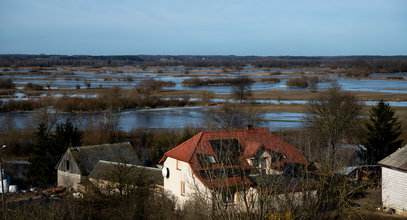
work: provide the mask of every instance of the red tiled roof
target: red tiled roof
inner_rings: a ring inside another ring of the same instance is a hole
[[[196,146],[198,146],[199,141],[204,132],[201,132],[174,148],[164,153],[164,155],[159,162],[160,164],[164,162],[168,156],[169,157],[182,161],[183,161],[188,163],[194,153]]]
[[[213,189],[217,189],[225,187],[236,187],[244,185],[249,186],[253,184],[253,182],[248,179],[248,178],[244,176],[242,177],[232,177],[220,179],[221,178],[216,178],[205,180],[201,180],[208,188]]]
[[[246,159],[252,157],[259,149],[263,148],[266,150],[276,152],[285,155],[285,159],[280,162],[285,163],[296,163],[305,165],[309,164],[301,152],[301,151],[276,136],[264,128],[251,128],[253,129],[233,130],[207,131],[198,133],[193,137],[174,148],[166,152],[159,163],[164,163],[167,157],[169,157],[189,163],[191,167],[194,171],[195,175],[199,176],[196,170],[204,169],[200,165],[196,156],[193,156],[200,153],[214,156],[216,159],[216,155],[210,143],[210,140],[233,139],[237,139],[241,146],[243,151],[241,157],[239,158],[240,162],[239,168],[246,170],[251,168]],[[239,178],[233,178],[234,180],[226,181],[229,182],[237,183]],[[240,178],[240,184],[245,184],[247,181]],[[201,179],[208,187],[209,181]]]
[[[243,157],[247,158],[253,156],[256,151],[261,147],[283,154],[286,156],[285,162],[305,164],[309,164],[301,152],[301,151],[276,136],[264,128],[256,128],[258,129],[246,130],[212,131],[201,132],[174,148],[166,152],[159,163],[163,163],[167,157],[171,157],[175,159],[190,163],[194,153],[203,153],[211,155],[215,155],[212,147],[208,140],[231,139],[233,138],[238,140],[244,150]]]

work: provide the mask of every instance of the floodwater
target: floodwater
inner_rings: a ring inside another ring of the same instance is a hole
[[[107,118],[111,117],[116,119],[118,123],[118,128],[123,131],[130,131],[137,128],[182,128],[186,126],[196,127],[201,126],[206,121],[206,113],[209,107],[182,107],[180,108],[141,109],[135,109],[112,113],[104,112],[89,112],[67,113],[57,113],[61,121],[69,118],[78,126],[81,128],[86,128],[91,124],[96,125],[106,123]],[[267,127],[271,130],[276,131],[282,129],[301,127],[302,119],[305,115],[301,113],[275,112],[269,112],[264,115],[263,120],[265,120],[262,126]],[[9,127],[13,127],[19,129],[23,129],[37,126],[34,119],[39,115],[35,112],[13,112],[0,114],[0,121],[9,123]]]
[[[49,84],[52,89],[76,89],[78,85],[82,89],[87,88],[86,84],[90,83],[90,88],[107,88],[117,86],[124,88],[133,88],[141,81],[146,78],[151,77],[158,80],[171,81],[175,83],[175,87],[164,87],[165,89],[188,90],[208,90],[218,94],[230,94],[232,91],[232,86],[210,86],[190,87],[181,85],[183,80],[196,77],[201,79],[214,78],[235,78],[243,75],[259,81],[252,84],[251,88],[253,91],[272,90],[297,91],[306,91],[308,88],[288,87],[286,85],[287,79],[301,76],[287,73],[298,72],[298,70],[280,70],[282,74],[276,75],[269,75],[261,69],[247,69],[241,73],[231,72],[232,73],[223,72],[218,68],[192,69],[189,74],[183,74],[183,68],[160,68],[165,73],[157,73],[157,70],[140,70],[132,69],[115,72],[105,70],[96,72],[85,72],[80,70],[67,73],[62,70],[54,70],[46,73],[50,75],[32,73],[24,75],[14,75],[15,72],[4,72],[0,71],[0,78],[12,79],[16,84],[17,88],[23,89],[24,85],[31,82],[43,85]],[[372,74],[369,78],[357,79],[352,78],[335,74],[313,74],[304,70],[307,74],[303,76],[313,76],[324,77],[335,81],[341,86],[343,90],[354,91],[396,93],[407,93],[407,73]],[[277,78],[281,80],[279,83],[267,83],[261,82],[261,78]],[[318,90],[323,90],[329,87],[332,82],[326,81],[317,84]],[[405,79],[399,80],[383,79],[387,77],[400,77]],[[209,76],[202,76],[202,74],[212,74]]]
[[[261,100],[253,100],[254,102],[262,104],[305,104],[309,102],[308,100],[276,100],[272,99],[268,100],[265,99]],[[70,97],[91,98],[95,98],[100,97],[96,94],[72,94],[68,95],[64,94],[54,94],[52,95],[42,94],[38,97],[47,97],[45,96],[54,97]],[[24,93],[14,93],[14,97],[10,98],[0,98],[0,101],[6,102],[12,100],[23,100],[36,99],[28,96]],[[222,103],[228,102],[231,103],[237,103],[241,101],[230,99],[225,99],[215,98],[210,100],[213,102]],[[403,107],[407,106],[407,101],[386,101],[391,106],[396,106]],[[370,106],[376,105],[379,101],[364,101],[360,103]],[[177,98],[173,97],[171,98],[161,98],[164,100],[183,100],[183,97],[179,97]],[[199,102],[201,98],[190,98],[187,100],[194,102]]]
[[[156,68],[144,70],[140,69],[123,69],[119,71],[101,70],[73,70],[68,72],[64,70],[41,71],[47,74],[39,74],[33,73],[25,74],[26,70],[12,70],[7,72],[0,70],[0,78],[13,80],[20,91],[7,97],[2,97],[0,101],[33,99],[38,97],[27,96],[24,92],[24,86],[28,83],[34,83],[50,86],[51,90],[61,90],[60,94],[53,94],[54,98],[65,96],[63,90],[70,89],[75,89],[79,86],[81,90],[86,88],[89,83],[91,88],[106,88],[117,86],[128,89],[133,88],[140,82],[146,78],[151,77],[158,80],[171,81],[175,83],[175,87],[164,87],[164,89],[187,90],[207,90],[219,94],[232,94],[232,86],[212,86],[190,87],[181,85],[183,80],[196,77],[201,78],[234,78],[244,75],[257,81],[250,86],[253,91],[275,90],[292,91],[307,91],[307,88],[287,87],[285,82],[290,78],[302,76],[298,75],[288,74],[294,72],[299,74],[298,70],[289,69],[285,70],[277,70],[282,73],[278,75],[270,75],[263,70],[246,68],[243,72],[224,72],[219,68],[205,68],[189,70],[189,74],[184,74],[184,67],[172,67],[168,68],[160,68],[164,73],[158,73]],[[137,128],[181,128],[187,126],[199,126],[206,121],[206,107],[195,107],[151,109],[134,109],[112,113],[117,120],[119,130],[130,131]],[[352,91],[395,93],[407,94],[407,73],[373,74],[368,78],[358,79],[332,74],[313,74],[304,70],[307,76],[315,76],[328,78],[337,82],[343,90]],[[304,114],[283,112],[269,112],[264,115],[264,126],[274,131],[281,129],[301,127]],[[92,124],[106,123],[107,112],[82,112],[80,113],[59,113],[62,120],[70,118],[80,127],[85,128]],[[8,120],[10,126],[22,129],[37,125],[33,122],[36,117],[36,112],[11,112],[0,114],[0,120]],[[255,100],[259,103],[270,104],[304,104],[308,101],[300,100]],[[327,89],[332,83],[328,80],[317,84],[318,91]],[[269,83],[261,82],[261,78],[279,78],[279,83]],[[393,106],[407,106],[407,101],[390,101],[389,104]],[[81,97],[94,98],[98,95],[71,94],[66,97]],[[226,99],[213,99],[214,102],[234,102],[234,100]],[[401,80],[384,79],[388,77],[401,77]],[[376,101],[366,101],[366,105],[375,105]],[[209,76],[202,76],[202,74],[212,74]],[[199,100],[192,97],[191,101]]]

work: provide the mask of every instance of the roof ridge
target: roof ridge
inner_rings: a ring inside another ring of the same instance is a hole
[[[221,130],[223,129],[219,130],[215,130],[203,131],[200,132],[210,133],[227,132],[244,132],[247,130],[244,128],[240,129],[235,129]],[[268,129],[263,127],[256,127],[251,128],[251,131],[260,131],[258,130],[268,131]]]
[[[110,146],[117,145],[126,144],[130,144],[130,142],[121,142],[119,143],[102,144],[92,145],[77,146],[73,147],[69,147],[70,150],[78,150],[78,151],[82,149],[91,148],[96,148]]]
[[[197,143],[195,143],[194,151],[193,152],[190,156],[190,158],[188,158],[188,162],[190,163],[192,158],[193,158],[193,156],[196,152],[197,151],[197,147],[201,140],[203,135],[204,135],[205,131],[202,131],[200,132],[196,135],[200,135],[198,139]]]

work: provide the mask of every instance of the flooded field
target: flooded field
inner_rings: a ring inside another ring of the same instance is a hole
[[[95,88],[107,88],[115,86],[128,89],[134,88],[138,83],[147,78],[153,78],[159,80],[170,81],[175,83],[175,87],[164,87],[164,89],[185,90],[208,90],[218,94],[231,94],[232,88],[230,85],[202,86],[195,87],[185,86],[182,83],[183,80],[195,78],[205,79],[234,78],[245,76],[255,80],[251,87],[253,91],[273,90],[294,91],[307,91],[310,89],[295,87],[288,87],[286,84],[288,79],[292,78],[311,77],[317,77],[324,80],[316,84],[316,89],[323,90],[329,87],[332,81],[336,81],[341,86],[343,90],[352,91],[377,92],[388,93],[407,93],[407,73],[373,74],[371,76],[363,78],[354,78],[344,75],[328,73],[314,73],[310,71],[304,71],[288,69],[284,70],[279,69],[278,71],[248,68],[240,72],[225,72],[218,68],[203,68],[188,70],[187,75],[182,67],[176,68],[157,68],[144,70],[140,69],[123,68],[116,70],[100,69],[78,70],[74,69],[69,71],[62,69],[35,72],[31,72],[24,69],[17,71],[5,71],[0,70],[0,78],[13,80],[15,82],[17,89],[22,90],[27,83],[32,83],[39,84],[49,89],[54,90]],[[264,78],[269,78],[271,77],[281,80],[277,83],[267,83],[260,81]],[[399,77],[396,79],[391,79],[391,77]]]
[[[186,79],[217,79],[247,77],[253,80],[250,89],[254,91],[284,91],[293,92],[310,91],[310,88],[293,87],[287,86],[287,80],[294,78],[313,78],[318,79],[313,90],[322,91],[330,87],[333,80],[340,85],[342,90],[360,92],[371,92],[389,94],[406,94],[406,99],[399,99],[388,101],[391,106],[407,106],[407,73],[374,74],[356,78],[344,74],[334,73],[320,69],[315,70],[279,69],[270,69],[247,67],[240,71],[230,71],[220,68],[153,67],[147,68],[126,67],[116,68],[87,68],[62,67],[51,69],[35,69],[31,68],[10,70],[6,71],[0,70],[0,79],[11,79],[17,87],[13,92],[3,93],[0,98],[3,103],[12,100],[34,100],[44,97],[62,98],[67,97],[96,98],[102,95],[91,91],[114,87],[119,87],[125,90],[132,90],[144,80],[149,78],[173,82],[174,86],[161,88],[167,91],[179,91],[182,95],[182,91],[209,91],[222,97],[228,97],[232,92],[233,86],[227,85],[187,86],[182,83]],[[205,120],[205,113],[208,107],[196,106],[183,108],[136,109],[132,109],[114,113],[118,121],[118,128],[124,131],[130,131],[136,128],[163,128],[191,126],[200,126]],[[273,130],[300,127],[303,113],[275,112],[266,112],[263,125]],[[62,118],[71,118],[82,128],[103,118],[103,112],[82,112],[80,113],[61,113]],[[0,120],[11,118],[16,128],[22,129],[28,126],[34,112],[0,113]],[[266,99],[258,96],[250,101],[263,104],[306,104],[309,100],[291,99]],[[239,102],[231,98],[218,98],[210,99],[213,104]],[[39,84],[43,89],[34,93],[25,89],[28,83]],[[185,93],[190,101],[199,102],[201,98]],[[277,79],[275,83],[263,82],[267,78]],[[374,105],[378,101],[364,101],[365,105]],[[181,97],[165,97],[161,99],[184,99]]]

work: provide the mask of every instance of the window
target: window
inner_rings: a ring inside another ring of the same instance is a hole
[[[70,164],[69,160],[66,160],[66,170],[69,171],[70,171]]]
[[[176,159],[176,168],[177,170],[181,170],[181,164],[178,159],[177,161]]]
[[[181,189],[181,193],[180,193],[183,197],[185,194],[185,182],[183,181],[182,180],[180,185]]]
[[[267,161],[267,157],[260,157],[259,160],[259,168],[264,168],[262,169],[267,168],[266,161]]]

